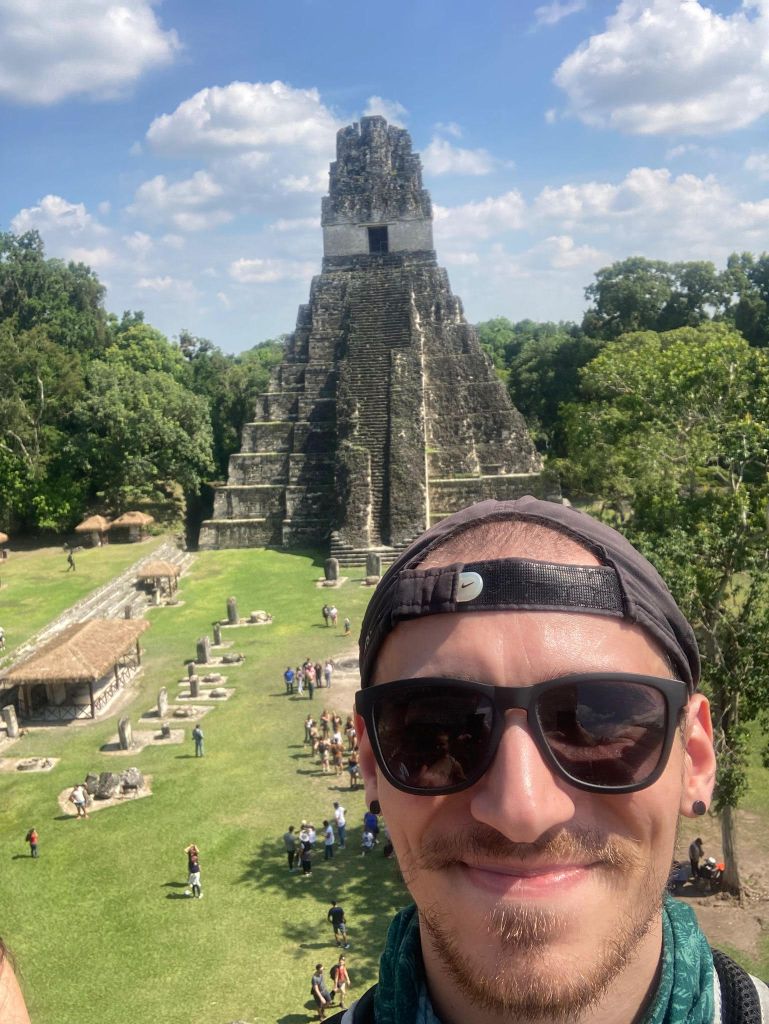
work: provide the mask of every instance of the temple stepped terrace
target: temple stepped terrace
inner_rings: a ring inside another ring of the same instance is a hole
[[[267,393],[260,398],[255,420],[244,427],[240,453],[231,456],[227,486],[216,488],[213,517],[202,525],[200,548],[330,544],[332,553],[349,562],[371,549],[390,554],[449,513],[483,497],[512,498],[528,492],[548,497],[549,484],[522,417],[512,405],[447,279],[433,249],[431,197],[422,186],[420,158],[412,152],[409,134],[378,116],[365,118],[337,133],[337,160],[331,164],[329,193],[322,202],[323,272],[313,280],[308,303],[300,307],[296,327]]]

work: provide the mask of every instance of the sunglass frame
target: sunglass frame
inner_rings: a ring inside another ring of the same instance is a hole
[[[647,788],[657,781],[667,765],[680,715],[688,700],[687,685],[681,680],[625,673],[580,673],[554,678],[527,686],[498,686],[477,681],[435,676],[411,678],[376,684],[356,692],[355,707],[365,724],[366,732],[378,765],[386,779],[394,788],[409,794],[428,797],[455,794],[471,788],[486,774],[495,759],[505,728],[505,712],[509,710],[524,710],[532,737],[541,755],[556,776],[576,788],[586,792],[615,795],[629,794]],[[570,775],[553,754],[535,711],[537,702],[541,695],[560,686],[591,682],[636,683],[653,689],[664,695],[666,716],[665,734],[656,768],[640,781],[620,786],[609,786],[583,781]],[[410,786],[395,776],[387,764],[379,742],[375,714],[376,705],[389,696],[395,696],[410,689],[423,689],[433,685],[483,695],[489,700],[493,710],[492,726],[489,738],[489,752],[481,763],[482,767],[472,778],[450,786],[430,788]]]

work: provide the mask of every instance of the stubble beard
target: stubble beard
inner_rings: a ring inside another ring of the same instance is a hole
[[[597,861],[606,893],[613,894],[616,917],[609,937],[570,952],[564,939],[569,933],[589,936],[590,906],[581,925],[565,912],[500,901],[482,917],[484,932],[470,944],[472,923],[468,920],[466,930],[439,904],[419,906],[420,922],[445,971],[465,998],[484,1011],[528,1021],[572,1022],[601,999],[609,987],[633,959],[638,946],[659,917],[666,880],[652,877],[652,865],[643,863],[634,843],[628,839],[601,836],[591,831],[560,833],[533,844],[515,844],[482,825],[448,839],[424,846],[412,865],[428,870],[445,870],[461,861],[460,852],[472,851],[524,859],[536,854],[566,861],[570,855],[590,854]],[[558,952],[552,948],[556,942],[562,945]],[[412,874],[404,870],[405,881]]]

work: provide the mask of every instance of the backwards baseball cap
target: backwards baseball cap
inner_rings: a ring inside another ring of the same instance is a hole
[[[616,530],[586,514],[564,505],[527,496],[511,501],[484,500],[446,518],[417,538],[389,568],[375,591],[365,614],[359,639],[361,683],[364,688],[371,683],[377,655],[385,638],[399,622],[434,614],[496,610],[538,610],[586,612],[623,619],[646,630],[669,657],[679,677],[693,693],[700,678],[700,658],[694,633],[656,569]],[[510,558],[463,563],[457,561],[442,567],[419,569],[429,553],[457,535],[482,524],[513,519],[550,528],[565,535],[591,552],[600,564],[593,567]]]

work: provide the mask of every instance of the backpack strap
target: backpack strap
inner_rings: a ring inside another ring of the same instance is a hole
[[[712,949],[713,963],[720,993],[721,1012],[719,1024],[769,1024],[769,990],[763,982],[753,977],[723,952]]]
[[[377,988],[376,984],[369,989],[347,1009],[340,1012],[326,1019],[325,1024],[374,1024],[374,999]]]

